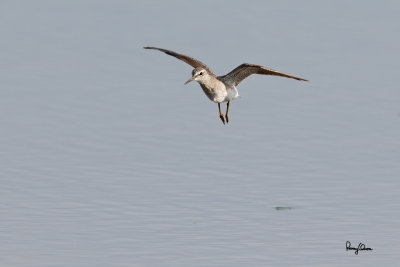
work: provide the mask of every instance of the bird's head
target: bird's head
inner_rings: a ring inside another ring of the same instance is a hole
[[[184,83],[186,84],[192,81],[198,81],[200,83],[206,79],[208,75],[208,74],[207,70],[201,67],[196,67],[198,68],[193,69],[192,73],[192,77],[187,81]]]

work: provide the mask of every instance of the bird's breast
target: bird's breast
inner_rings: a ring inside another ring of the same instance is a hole
[[[203,91],[210,100],[216,103],[220,103],[226,101],[228,101],[226,98],[228,94],[227,90],[225,86],[222,82],[218,81],[218,83],[214,83],[211,85],[204,84],[200,84]]]

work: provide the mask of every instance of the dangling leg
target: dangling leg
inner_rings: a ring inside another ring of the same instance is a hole
[[[228,111],[229,112],[230,101],[228,101],[227,103],[226,116],[225,114],[226,122],[227,124],[229,121]]]
[[[222,112],[221,113],[220,103],[218,103],[219,112],[221,120],[222,120],[223,124],[225,124],[224,116]]]

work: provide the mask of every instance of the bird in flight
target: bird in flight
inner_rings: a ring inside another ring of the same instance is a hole
[[[259,65],[247,63],[244,63],[240,65],[227,74],[222,76],[216,76],[209,67],[197,59],[165,49],[154,47],[144,47],[144,49],[151,49],[158,50],[167,54],[175,57],[185,62],[193,67],[192,76],[185,84],[186,84],[192,81],[197,81],[200,85],[207,97],[212,101],[218,104],[219,116],[223,124],[230,122],[228,114],[231,101],[239,97],[238,92],[236,88],[242,80],[253,74],[272,75],[295,79],[301,81],[308,81],[308,80],[278,71]],[[221,110],[220,103],[227,102],[225,117]]]

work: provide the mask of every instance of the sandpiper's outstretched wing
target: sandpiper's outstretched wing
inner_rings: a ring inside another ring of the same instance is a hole
[[[229,73],[225,75],[220,77],[224,81],[233,83],[236,86],[243,80],[249,76],[253,74],[273,75],[285,77],[303,81],[308,81],[308,80],[288,74],[277,71],[263,66],[252,64],[246,63],[244,63],[237,67]]]
[[[161,51],[167,54],[175,57],[185,62],[195,68],[197,67],[201,67],[207,70],[208,73],[215,76],[215,75],[209,67],[205,64],[198,60],[188,56],[181,54],[175,52],[170,50],[154,47],[144,47],[144,49],[153,49]]]

